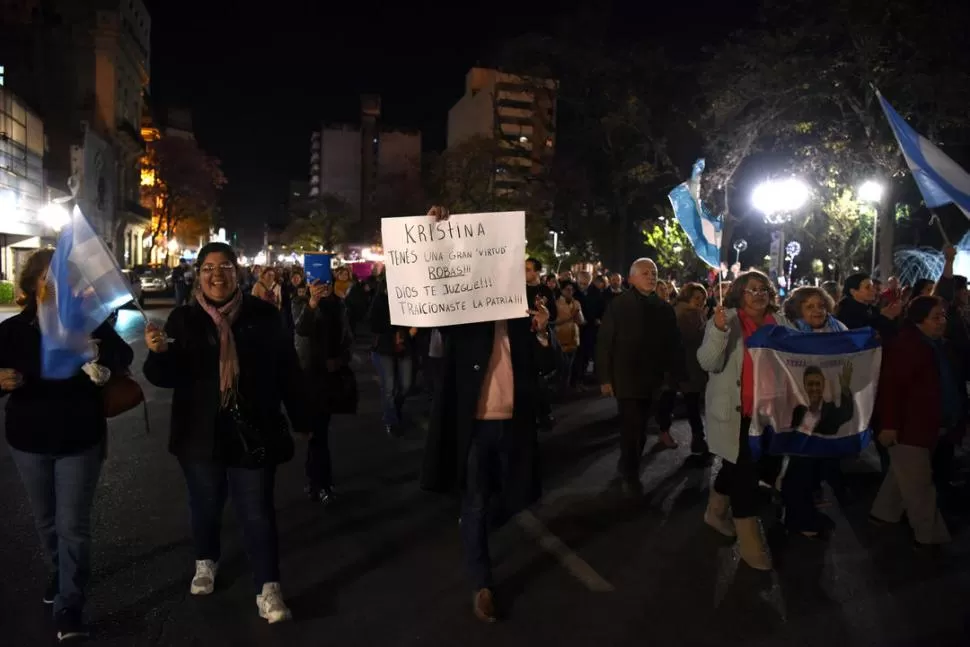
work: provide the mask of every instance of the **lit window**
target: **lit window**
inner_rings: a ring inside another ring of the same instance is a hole
[[[0,64],[0,86],[4,86],[4,66]]]

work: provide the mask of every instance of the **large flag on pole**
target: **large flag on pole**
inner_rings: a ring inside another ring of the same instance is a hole
[[[877,95],[907,163],[928,207],[933,208],[952,203],[962,210],[965,215],[970,219],[970,175],[933,143],[918,133],[898,114],[877,89]]]
[[[722,224],[720,219],[711,215],[700,199],[700,181],[705,165],[705,159],[698,159],[693,166],[691,180],[680,184],[668,194],[676,219],[689,239],[696,255],[709,266],[716,269],[720,268],[720,256]]]
[[[877,334],[869,328],[833,333],[799,332],[783,326],[766,326],[755,332],[746,342],[753,363],[754,407],[749,434],[754,454],[766,451],[770,454],[830,457],[854,455],[864,449],[871,437],[870,421],[875,405],[882,353]]]
[[[90,334],[118,308],[133,299],[128,281],[121,272],[113,255],[84,217],[79,208],[75,205],[71,218],[60,234],[47,276],[42,298],[38,308],[38,319],[42,334],[42,376],[46,379],[66,379],[74,376],[83,365],[94,358],[96,354],[90,340]]]

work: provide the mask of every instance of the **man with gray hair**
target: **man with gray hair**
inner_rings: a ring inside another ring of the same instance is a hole
[[[642,492],[639,469],[653,397],[665,383],[682,381],[686,377],[685,357],[673,306],[657,297],[658,268],[650,258],[640,258],[632,264],[628,279],[631,289],[613,298],[603,320],[597,341],[596,366],[602,394],[617,398],[621,425],[621,452],[619,471],[624,490],[632,495]],[[660,442],[669,449],[677,446],[670,434],[661,434]]]

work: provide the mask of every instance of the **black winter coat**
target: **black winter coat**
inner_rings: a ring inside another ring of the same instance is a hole
[[[221,407],[219,383],[219,344],[216,326],[200,305],[194,303],[174,309],[165,325],[165,334],[174,339],[166,353],[149,353],[144,365],[145,377],[154,385],[173,390],[169,451],[181,459],[194,462],[210,462],[232,466],[236,459],[237,446],[226,413]],[[311,431],[307,411],[307,390],[292,341],[284,326],[280,312],[272,305],[250,296],[244,296],[240,312],[233,328],[239,364],[238,397],[251,417],[250,422],[264,433],[271,463],[283,463],[292,457],[293,445],[282,421],[281,403],[285,403],[287,413],[295,430],[304,433]]]
[[[470,443],[484,377],[493,349],[495,323],[488,322],[441,328],[444,340],[443,377],[433,398],[421,483],[424,489],[441,492],[464,490]],[[513,514],[537,500],[541,492],[538,458],[537,428],[540,374],[556,364],[551,345],[543,348],[532,331],[529,317],[507,321],[514,378],[514,414],[504,446],[508,463],[506,478],[502,485],[502,508],[508,514]]]
[[[7,442],[13,448],[25,452],[49,455],[69,455],[84,452],[104,440],[106,431],[106,421],[103,411],[102,387],[96,386],[82,370],[68,380],[46,380],[41,377],[41,334],[35,313],[24,311],[0,324],[0,368],[13,369],[23,375],[23,385],[11,393],[6,408],[5,422]],[[98,363],[116,373],[126,373],[133,359],[133,351],[118,335],[110,324],[104,323],[93,332],[92,338],[100,341]],[[0,398],[9,393],[0,389]]]
[[[654,294],[645,296],[636,290],[629,290],[612,298],[598,335],[596,351],[596,367],[600,383],[612,385],[614,396],[619,399],[649,399],[668,379],[673,385],[686,379],[686,358],[674,309]]]

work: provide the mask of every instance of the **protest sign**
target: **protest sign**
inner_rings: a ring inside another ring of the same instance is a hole
[[[754,453],[764,449],[773,454],[830,457],[854,455],[864,449],[871,437],[870,421],[874,408],[881,363],[881,348],[876,334],[871,328],[829,333],[800,332],[779,326],[766,326],[755,332],[746,343],[752,359],[754,388],[754,409],[749,433]]]
[[[452,215],[448,220],[437,222],[429,216],[382,219],[382,232],[392,325],[414,327],[435,327],[524,317],[529,307],[526,298],[524,271],[525,249],[525,213],[515,212]]]
[[[308,284],[318,281],[324,283],[328,283],[332,282],[332,271],[331,267],[332,259],[332,255],[323,253],[306,253],[304,256],[304,273]]]

